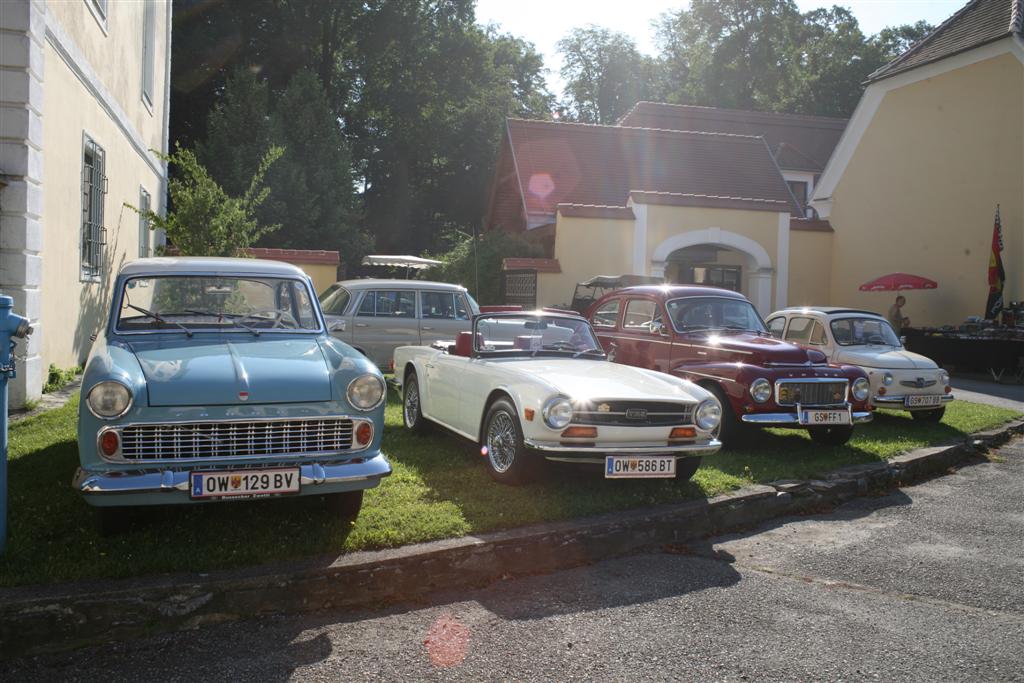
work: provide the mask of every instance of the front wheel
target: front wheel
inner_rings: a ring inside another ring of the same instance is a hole
[[[713,433],[714,437],[718,438],[726,449],[741,447],[749,442],[753,429],[749,426],[743,423],[735,413],[732,405],[723,389],[717,385],[712,385],[705,388],[713,394],[721,406],[721,417],[719,425]]]
[[[912,411],[911,414],[913,419],[924,422],[939,422],[943,418],[945,411],[945,406],[936,409],[917,411]]]
[[[702,462],[702,457],[687,457],[678,459],[676,465],[676,479],[682,481],[690,480],[699,468]]]
[[[539,469],[540,463],[539,457],[527,450],[524,445],[522,432],[514,405],[507,399],[502,398],[495,401],[488,410],[484,423],[483,442],[489,473],[495,481],[508,485],[521,485],[534,479]]]
[[[823,427],[814,427],[809,429],[810,437],[814,442],[833,446],[840,446],[846,444],[852,436],[853,430],[853,426],[847,425],[835,425]]]
[[[403,420],[405,427],[417,434],[425,433],[428,429],[428,424],[422,414],[421,399],[418,384],[418,378],[415,372],[411,372],[405,380],[403,387]]]
[[[330,494],[324,496],[329,512],[346,520],[353,520],[357,518],[360,512],[364,494],[364,490],[359,490],[340,493]]]

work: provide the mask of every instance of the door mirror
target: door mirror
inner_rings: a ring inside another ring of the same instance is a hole
[[[650,324],[650,329],[653,334],[657,334],[664,337],[668,337],[669,333],[663,322],[657,321],[652,321]]]
[[[343,320],[337,320],[329,324],[329,332],[345,332],[346,328],[346,322]]]
[[[904,335],[900,335],[899,339],[901,346],[906,346],[907,337]]]

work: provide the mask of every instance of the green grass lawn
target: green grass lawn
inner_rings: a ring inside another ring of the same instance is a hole
[[[476,446],[438,431],[422,439],[402,430],[398,400],[392,392],[383,444],[395,471],[380,487],[367,492],[361,516],[352,524],[331,517],[318,497],[134,509],[138,522],[121,535],[105,538],[97,534],[90,509],[69,485],[78,462],[75,427],[77,398],[66,406],[10,427],[9,541],[6,556],[0,558],[0,586],[56,582],[86,578],[121,577],[180,571],[205,571],[300,557],[379,548],[720,494],[750,482],[805,477],[840,466],[886,458],[912,448],[963,437],[967,433],[995,426],[1017,416],[1013,411],[954,401],[941,424],[917,423],[904,414],[881,412],[872,424],[859,427],[849,445],[833,448],[814,445],[803,433],[774,430],[764,433],[753,448],[708,457],[691,482],[668,480],[605,481],[599,467],[561,466],[552,468],[544,480],[522,488],[510,488],[491,482]]]

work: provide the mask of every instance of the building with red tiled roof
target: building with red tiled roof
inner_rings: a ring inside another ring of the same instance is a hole
[[[616,126],[509,119],[485,220],[486,228],[522,232],[546,247],[546,264],[557,263],[558,267],[537,268],[509,259],[504,270],[536,272],[538,304],[565,304],[575,283],[593,276],[634,273],[667,277],[673,281],[697,281],[730,286],[747,294],[766,313],[777,302],[787,303],[788,275],[780,279],[788,261],[790,220],[804,218],[806,194],[820,169],[812,157],[796,149],[797,142],[819,156],[828,144],[814,137],[819,129],[831,132],[833,145],[844,122],[829,119],[688,107],[641,102]],[[678,227],[705,217],[699,226],[717,231],[713,243],[698,229],[681,236]],[[790,170],[780,168],[777,153],[797,161]],[[792,190],[794,181],[806,182],[798,199]],[[816,130],[798,136],[801,122]]]

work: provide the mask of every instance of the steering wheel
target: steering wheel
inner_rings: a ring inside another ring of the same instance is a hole
[[[265,314],[270,316],[273,322],[270,329],[284,329],[284,320],[286,316],[293,326],[297,328],[301,326],[291,313],[282,309],[262,309],[260,310],[254,310],[247,314],[244,318],[257,318]]]

